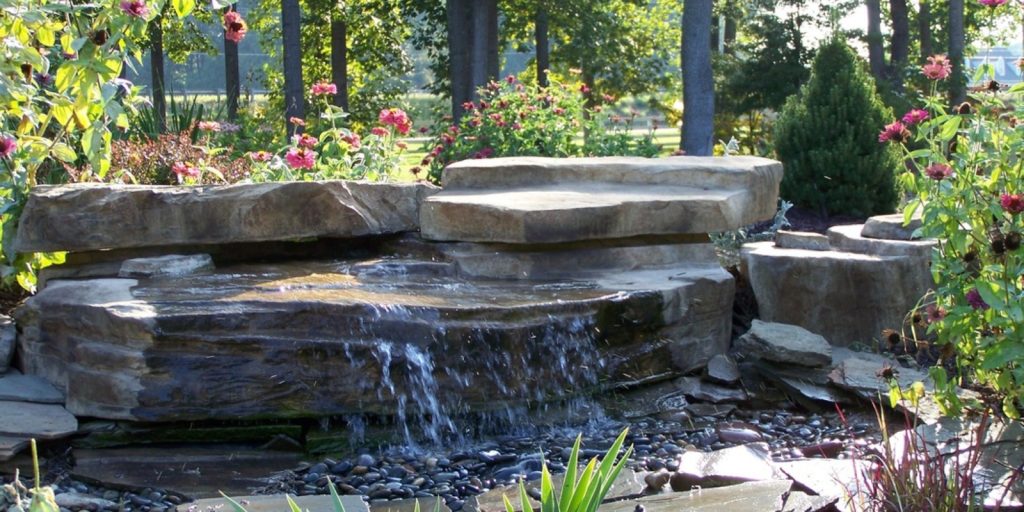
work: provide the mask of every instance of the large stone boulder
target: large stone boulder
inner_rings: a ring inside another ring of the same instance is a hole
[[[778,162],[754,157],[703,158],[699,157],[680,157],[653,159],[618,157],[568,159],[527,157],[463,161],[447,167],[443,176],[444,190],[424,202],[421,212],[421,229],[424,237],[435,240],[523,244],[544,244],[639,237],[704,234],[739,228],[772,217],[775,213],[782,168]]]
[[[384,184],[343,181],[291,182],[192,187],[82,184],[36,187],[31,194],[20,221],[16,248],[19,252],[80,251],[183,245],[224,244],[291,240],[309,238],[347,238],[417,231],[420,204],[425,197],[437,191],[436,187],[423,184]]]

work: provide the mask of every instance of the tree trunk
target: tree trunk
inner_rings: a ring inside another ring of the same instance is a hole
[[[334,98],[334,104],[347,112],[349,108],[348,73],[347,60],[347,30],[346,21],[341,17],[341,13],[334,12],[331,24],[331,65],[332,81],[336,86],[338,91]]]
[[[463,114],[463,103],[475,100],[477,88],[486,85],[489,80],[497,78],[499,71],[498,44],[498,19],[497,0],[447,0],[448,34],[450,73],[453,118],[457,121]]]
[[[892,33],[890,45],[890,66],[889,73],[890,79],[896,91],[903,91],[903,74],[908,61],[910,40],[910,26],[907,0],[890,0],[890,8],[892,23]]]
[[[949,0],[949,58],[952,64],[952,74],[950,78],[950,99],[953,104],[957,104],[966,100],[966,84],[964,72],[964,52],[965,42],[964,19],[964,0]]]
[[[923,63],[929,56],[934,55],[933,46],[931,24],[931,19],[930,0],[920,0],[918,16],[918,33],[920,44],[920,58]]]
[[[725,30],[725,53],[731,55],[735,54],[735,47],[734,49],[737,33],[737,21],[731,17],[726,19]]]
[[[300,35],[301,13],[298,0],[282,0],[281,8],[284,82],[285,120],[287,133],[290,138],[299,128],[290,122],[291,118],[304,118],[304,103]]]
[[[883,37],[881,31],[881,15],[880,0],[865,0],[868,14],[868,28],[867,41],[869,57],[870,70],[876,81],[884,79],[885,71],[885,66]]]
[[[462,104],[472,99],[472,92],[465,87],[469,82],[466,77],[469,73],[469,44],[467,30],[469,23],[468,16],[470,12],[469,0],[447,0],[446,4],[448,49],[449,49],[449,75],[451,90],[452,111],[453,119],[457,124],[464,111]]]
[[[713,146],[714,98],[710,42],[710,30],[712,23],[712,0],[685,0],[682,24],[682,62],[684,110],[681,139],[683,148],[688,155],[701,156],[711,155]]]
[[[537,76],[538,84],[542,87],[547,87],[549,83],[547,74],[550,68],[549,55],[548,22],[548,17],[546,9],[543,5],[539,5],[536,13],[535,22],[535,37],[536,59]]]
[[[166,114],[166,100],[163,46],[162,16],[158,16],[149,23],[151,78],[151,97],[157,133],[166,133],[167,129]]]
[[[224,43],[226,100],[227,116],[230,121],[236,121],[238,117],[239,102],[240,94],[240,77],[239,64],[238,43],[232,41],[227,38],[225,32]],[[229,10],[237,10],[237,5],[232,5]]]
[[[496,0],[476,0],[472,2],[471,27],[472,36],[470,46],[470,74],[472,78],[471,83],[474,97],[476,97],[476,88],[484,85],[491,79],[496,78],[498,72],[497,67],[497,11]]]

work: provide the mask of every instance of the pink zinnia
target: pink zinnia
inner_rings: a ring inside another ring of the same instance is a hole
[[[198,179],[201,174],[200,170],[192,164],[178,162],[172,165],[172,172],[181,180],[185,178],[191,178]]]
[[[293,139],[296,145],[303,148],[312,149],[318,144],[318,139],[307,134],[302,134],[300,135],[295,135]]]
[[[306,125],[305,121],[301,118],[292,116],[294,117],[289,117],[289,122],[294,125],[297,126],[304,126]]]
[[[925,64],[922,68],[922,73],[928,78],[934,80],[941,80],[947,78],[953,69],[951,63],[945,55],[936,55],[927,58],[929,64]]]
[[[1011,214],[1018,214],[1024,212],[1024,195],[1020,194],[1009,194],[1005,193],[1001,195],[1000,204],[1005,211]]]
[[[148,14],[149,10],[144,0],[122,0],[120,3],[121,10],[127,15],[140,18],[144,17]]]
[[[250,158],[254,161],[259,162],[267,162],[271,160],[273,155],[266,151],[258,151],[249,153]]]
[[[6,158],[10,156],[17,148],[17,142],[14,138],[6,136],[2,136],[0,139],[0,158]]]
[[[972,288],[966,295],[966,299],[969,305],[975,310],[984,310],[989,309],[990,306],[985,302],[980,293],[976,288]]]
[[[387,135],[388,133],[387,129],[383,127],[373,127],[371,130],[371,134],[376,136],[383,137]]]
[[[286,161],[292,168],[301,169],[312,169],[315,164],[316,153],[308,149],[299,147],[301,148],[293,148],[288,151],[285,156]]]
[[[332,83],[322,81],[317,83],[312,86],[310,92],[312,96],[334,95],[337,94],[337,86]]]
[[[213,121],[200,121],[198,124],[198,128],[200,131],[213,132],[217,132],[221,131],[221,126],[219,122]]]
[[[342,136],[341,139],[350,146],[351,149],[356,150],[360,149],[361,145],[361,139],[359,135],[354,133],[350,133],[352,134]]]
[[[986,6],[994,8],[1005,4],[1008,0],[979,0],[979,3]]]
[[[878,140],[880,143],[893,142],[900,143],[908,141],[911,135],[909,131],[904,124],[899,121],[895,121],[887,126],[879,133]]]
[[[920,123],[929,118],[929,114],[926,110],[920,109],[912,109],[903,116],[902,121],[907,125],[912,125]]]
[[[403,135],[408,134],[412,127],[412,122],[405,111],[395,108],[391,108],[382,110],[379,115],[379,122],[385,125],[389,125],[394,127],[398,133]]]
[[[941,181],[952,176],[953,172],[952,168],[948,165],[941,163],[935,163],[925,168],[924,172],[926,176],[936,181]]]
[[[235,11],[229,11],[224,15],[223,24],[225,32],[225,38],[237,44],[244,38],[247,32],[247,24],[239,13]]]

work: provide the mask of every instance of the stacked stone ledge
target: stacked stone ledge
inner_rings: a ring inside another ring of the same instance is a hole
[[[45,377],[67,394],[67,408],[77,415],[149,421],[322,416],[361,412],[393,414],[397,396],[381,396],[380,341],[388,341],[396,361],[406,365],[416,357],[432,358],[438,396],[472,408],[549,398],[575,386],[580,390],[689,373],[728,350],[734,283],[718,263],[707,233],[741,227],[774,216],[782,167],[774,161],[747,157],[673,159],[604,158],[570,159],[513,158],[458,163],[446,170],[443,189],[421,184],[280,183],[187,188],[77,185],[36,189],[25,209],[18,245],[20,251],[71,251],[70,264],[50,270],[48,284],[18,312],[20,358],[26,371]],[[544,368],[541,362],[551,356],[581,357],[590,349],[604,365],[586,380],[558,380],[578,368]],[[505,374],[525,364],[526,376]]]

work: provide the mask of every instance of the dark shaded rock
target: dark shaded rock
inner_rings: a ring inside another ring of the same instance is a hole
[[[690,404],[685,407],[686,412],[693,416],[700,417],[707,417],[722,418],[726,417],[737,409],[737,406],[732,404],[712,404],[697,403]]]
[[[124,422],[94,421],[80,425],[80,433],[87,434],[72,441],[72,445],[77,448],[107,448],[130,445],[182,443],[267,443],[266,449],[278,450],[287,447],[294,447],[295,439],[302,438],[302,425],[277,424],[247,424],[223,426],[183,424],[143,424]],[[277,439],[279,436],[292,440]]]
[[[740,372],[735,362],[727,355],[723,354],[719,354],[710,359],[705,370],[705,377],[713,382],[728,385],[732,385],[736,383],[740,380]]]
[[[657,493],[661,491],[669,481],[672,475],[669,471],[663,469],[656,472],[649,473],[644,477],[644,481],[650,493]]]
[[[714,403],[729,402],[740,402],[744,401],[748,398],[746,392],[741,389],[725,387],[701,381],[698,377],[683,377],[674,381],[678,390],[685,395],[695,400]]]
[[[18,252],[75,251],[143,247],[291,240],[313,237],[349,238],[370,235],[389,234],[417,230],[420,201],[439,189],[426,184],[384,184],[343,181],[285,182],[192,187],[79,184],[34,187],[20,220],[17,241]]]
[[[0,461],[6,461],[11,459],[16,455],[24,450],[28,447],[30,438],[26,436],[27,437],[4,436],[0,434]]]
[[[166,277],[175,277],[211,271],[215,268],[210,254],[193,254],[191,255],[170,255],[155,257],[130,259],[123,262],[118,273],[118,277],[131,278]]]
[[[744,482],[777,479],[780,475],[772,463],[767,444],[759,443],[752,443],[710,452],[698,452],[694,451],[684,452],[680,460],[679,469],[672,475],[670,482],[672,489],[678,492],[689,491],[695,487],[705,488],[726,486]]]
[[[730,422],[728,423],[720,423],[715,426],[716,433],[722,442],[733,444],[739,444],[754,443],[762,441],[763,437],[759,428],[752,424],[741,422]]]
[[[113,510],[117,508],[117,503],[101,498],[76,492],[69,492],[55,495],[55,501],[58,506],[66,509],[75,510],[89,510],[94,511],[109,510]]]
[[[831,347],[826,339],[799,326],[754,320],[751,329],[736,341],[736,351],[746,357],[752,357],[785,364],[793,364],[811,367],[823,367],[832,363]]]
[[[0,375],[7,371],[13,358],[16,342],[17,333],[15,324],[11,318],[5,315],[0,315]]]

